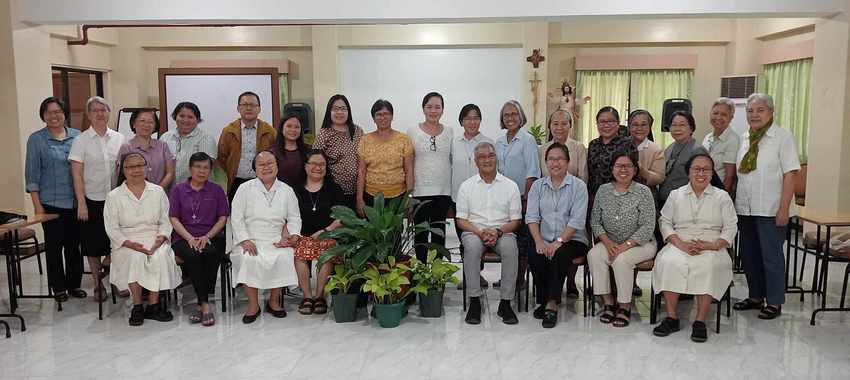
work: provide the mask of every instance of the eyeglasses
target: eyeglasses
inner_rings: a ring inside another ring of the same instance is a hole
[[[144,169],[146,166],[146,164],[141,164],[137,165],[125,166],[124,169],[129,170],[140,169]]]
[[[547,157],[546,160],[547,161],[551,162],[562,161],[567,161],[567,158],[563,157]]]
[[[505,119],[512,118],[516,118],[517,120],[520,116],[519,113],[513,112],[509,113],[505,113],[501,116]]]
[[[615,169],[620,170],[630,170],[635,168],[635,166],[631,164],[615,164],[614,167]]]
[[[258,108],[260,107],[259,104],[255,103],[240,103],[239,106],[245,108]]]
[[[481,121],[481,117],[475,116],[473,117],[465,117],[461,120],[464,122],[472,122]]]
[[[343,106],[336,106],[332,107],[332,109],[333,112],[348,112],[349,109],[347,107]]]
[[[606,125],[617,124],[620,122],[616,120],[599,120],[598,119],[597,124],[604,124]]]
[[[429,146],[430,151],[436,152],[437,151],[436,140],[436,136],[431,136],[430,139],[430,148]]]
[[[316,167],[323,168],[327,166],[327,163],[321,162],[309,162],[308,160],[307,164]]]
[[[692,167],[691,166],[690,171],[695,174],[707,174],[711,173],[713,169],[708,167]]]

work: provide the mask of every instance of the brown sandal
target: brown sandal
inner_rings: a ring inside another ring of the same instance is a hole
[[[309,298],[304,298],[299,305],[298,310],[299,313],[303,315],[309,315],[313,314],[314,310],[314,306],[313,301]]]
[[[328,306],[326,300],[323,298],[316,298],[318,299],[314,299],[313,312],[315,314],[326,314],[328,310]]]

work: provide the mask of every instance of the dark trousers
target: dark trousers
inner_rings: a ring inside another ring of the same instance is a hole
[[[240,178],[236,177],[233,182],[230,186],[228,193],[228,200],[232,203],[234,197],[239,187],[244,183],[252,179],[250,178]]]
[[[424,222],[432,223],[439,222],[431,227],[442,231],[442,236],[432,232],[421,232],[415,235],[415,248],[417,259],[423,262],[427,260],[428,248],[424,244],[429,242],[430,235],[430,242],[445,247],[445,236],[446,228],[445,224],[446,216],[451,205],[451,197],[447,195],[432,196],[414,197],[421,202],[427,201],[428,203],[420,207],[417,213],[414,217],[414,223],[418,224]]]
[[[533,278],[536,290],[536,300],[537,304],[545,304],[548,300],[553,300],[557,301],[561,299],[563,286],[568,273],[568,269],[574,259],[588,255],[589,247],[583,243],[573,240],[564,243],[556,252],[554,256],[550,259],[543,255],[535,253],[530,253],[528,258],[531,269],[534,274]]]
[[[83,250],[83,254],[88,257],[100,257],[109,255],[110,251],[110,242],[105,230],[103,215],[105,201],[94,201],[86,198],[86,204],[88,211],[88,221],[82,223],[81,230],[81,245]]]
[[[775,217],[759,217],[738,215],[738,222],[740,238],[740,253],[749,289],[749,297],[755,299],[767,298],[767,304],[776,305],[784,304],[785,298],[785,261],[782,248],[786,234],[787,226],[780,227],[775,225]]]
[[[209,291],[215,287],[219,266],[222,260],[223,252],[223,245],[215,239],[200,252],[196,251],[190,247],[187,241],[182,239],[172,245],[173,252],[184,261],[182,268],[188,275],[193,285],[199,304],[208,303]]]
[[[79,226],[76,209],[66,209],[43,205],[45,213],[59,215],[57,219],[42,223],[45,239],[46,263],[48,275],[48,283],[53,292],[57,293],[80,288],[83,272],[83,262],[80,250],[79,231]]]

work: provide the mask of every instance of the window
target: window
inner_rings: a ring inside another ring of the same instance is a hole
[[[693,79],[693,70],[682,69],[678,70],[578,70],[577,75],[577,96],[591,96],[590,102],[582,107],[582,114],[576,134],[576,139],[586,144],[598,136],[595,123],[595,112],[605,106],[613,106],[620,112],[621,124],[626,125],[628,113],[633,110],[644,109],[650,112],[655,120],[652,131],[655,142],[665,148],[672,140],[668,133],[661,133],[661,120],[663,101],[670,98],[690,98]]]
[[[790,129],[795,138],[801,163],[807,162],[807,151],[809,131],[811,94],[811,85],[813,58],[803,59],[764,65],[764,72],[759,81],[759,91],[770,95],[774,98],[775,106],[774,120],[779,126]]]
[[[103,83],[103,73],[95,71],[57,67],[52,67],[53,96],[63,99],[69,109],[68,122],[68,126],[76,129],[83,130],[89,127],[89,123],[86,117],[85,110],[85,103],[92,96],[104,96]]]

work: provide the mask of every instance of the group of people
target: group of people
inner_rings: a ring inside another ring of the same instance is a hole
[[[735,305],[736,310],[761,309],[760,319],[780,316],[784,296],[781,246],[798,162],[793,136],[773,122],[773,100],[765,94],[753,94],[746,105],[750,131],[740,138],[728,127],[736,109],[730,99],[719,98],[711,108],[712,131],[701,145],[694,140],[695,120],[689,112],[674,112],[670,130],[674,142],[664,150],[652,140],[653,115],[643,109],[630,112],[624,134],[617,109],[602,107],[595,117],[599,136],[586,147],[570,137],[574,120],[568,110],[555,110],[548,119],[549,141],[540,147],[524,128],[526,116],[519,102],[509,100],[501,107],[499,124],[504,131],[495,139],[481,134],[482,112],[474,103],[463,106],[457,119],[462,130],[441,124],[445,101],[438,92],[427,93],[422,102],[424,121],[403,132],[393,128],[393,105],[387,100],[376,100],[370,111],[377,130],[367,133],[353,121],[347,97],[337,94],[329,99],[322,124],[309,148],[304,140],[304,129],[295,114],[284,114],[277,128],[260,119],[260,97],[247,91],[237,98],[238,118],[224,128],[218,141],[198,126],[203,120],[197,104],[180,102],[170,114],[177,127],[157,139],[152,137],[159,123],[154,111],[136,111],[130,121],[135,136],[128,140],[107,126],[111,107],[104,98],[91,97],[85,107],[91,126],[82,132],[66,127],[67,106],[55,96],[44,100],[38,112],[47,126],[31,135],[27,145],[26,185],[36,212],[58,214],[58,218],[44,224],[50,288],[59,302],[88,296],[81,288],[83,250],[94,278],[94,297],[99,301],[107,297],[102,278],[133,297],[129,324],[140,325],[147,319],[166,321],[174,318],[159,302],[159,292],[177,287],[184,271],[196,291],[198,307],[188,318],[207,327],[216,322],[208,301],[220,263],[226,258],[225,230],[231,235],[234,284],[243,284],[249,303],[242,322],[253,323],[263,310],[279,319],[287,315],[280,298],[282,288],[297,284],[305,294],[297,309],[302,314],[324,314],[328,309],[324,289],[332,263],[317,268],[317,286],[311,289],[309,264],[336,243],[320,235],[342,225],[331,217],[332,206],[348,206],[362,215],[378,193],[389,199],[408,195],[430,203],[414,216],[416,222],[441,222],[453,217],[464,255],[464,279],[471,301],[465,320],[472,325],[481,321],[481,256],[489,250],[501,255],[500,301],[497,313],[507,325],[519,322],[510,304],[528,266],[532,270],[538,307],[533,311],[544,327],[554,327],[565,283],[567,296],[578,296],[575,275],[578,265],[588,264],[595,292],[605,303],[599,320],[620,327],[629,325],[636,264],[655,258],[653,285],[665,298],[668,316],[655,329],[655,335],[664,336],[680,329],[675,305],[680,294],[695,294],[699,307],[691,338],[704,342],[706,335],[704,320],[712,299],[720,299],[731,282],[731,261],[726,251],[740,231],[740,248],[751,296]],[[445,224],[434,223],[434,229],[414,236],[417,243],[445,244]],[[270,289],[267,303],[261,308],[259,290]],[[419,244],[415,255],[424,260],[428,251]],[[216,170],[224,174],[217,184],[213,179]]]

